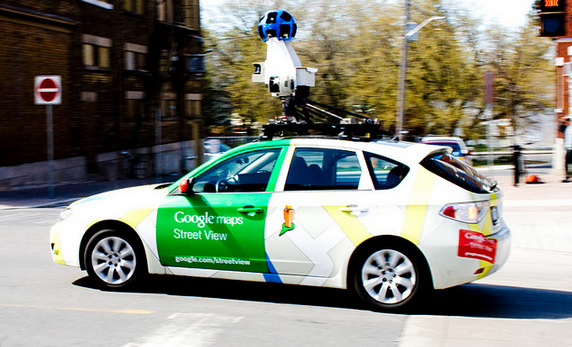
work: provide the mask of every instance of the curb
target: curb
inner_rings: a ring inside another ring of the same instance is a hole
[[[46,208],[55,207],[66,206],[70,204],[75,201],[82,199],[82,197],[76,198],[69,198],[61,200],[54,201],[36,204],[34,205],[0,205],[0,211],[12,210],[25,209]]]

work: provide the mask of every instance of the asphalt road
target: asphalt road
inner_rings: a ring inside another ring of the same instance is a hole
[[[419,346],[572,346],[572,226],[572,187],[564,186],[555,179],[544,186],[509,187],[508,178],[500,176],[506,183],[504,217],[513,232],[513,250],[508,262],[498,273],[472,284],[436,292],[425,305],[408,314],[388,314],[372,312],[344,291],[340,290],[230,281],[154,276],[140,291],[106,292],[95,288],[84,272],[53,263],[50,256],[48,233],[61,208],[32,208],[0,210],[0,251],[3,256],[0,265],[0,346],[226,346],[323,346],[351,346],[364,345],[410,347]]]
[[[371,345],[396,346],[407,316],[375,313],[368,310],[341,290],[296,287],[259,283],[167,277],[162,276],[152,277],[149,284],[138,292],[106,292],[94,288],[84,272],[53,263],[50,256],[48,232],[61,209],[19,209],[0,211],[0,251],[3,256],[0,265],[0,346],[190,346],[281,346],[322,345],[327,341],[329,346]]]

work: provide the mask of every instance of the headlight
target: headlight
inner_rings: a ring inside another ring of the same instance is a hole
[[[71,209],[66,209],[59,214],[57,222],[61,221],[66,220],[68,218],[73,214],[73,210]]]
[[[485,201],[483,202],[477,202],[463,203],[449,204],[444,206],[440,213],[442,216],[466,223],[470,223],[474,224],[480,222],[486,215],[488,211],[489,207],[489,202]]]

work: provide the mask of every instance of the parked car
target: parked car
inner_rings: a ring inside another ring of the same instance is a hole
[[[444,148],[404,142],[357,142],[346,140],[293,138],[251,143],[228,151],[218,158],[202,165],[172,184],[151,185],[108,192],[83,199],[70,205],[51,229],[50,240],[53,261],[86,270],[90,278],[103,288],[116,289],[132,286],[149,274],[193,276],[351,289],[374,309],[392,311],[411,305],[431,289],[442,289],[474,281],[496,272],[507,260],[510,247],[510,231],[502,219],[502,195],[498,186],[453,156]]]
[[[472,158],[469,150],[462,139],[458,137],[443,137],[430,136],[422,138],[421,143],[433,145],[446,146],[452,148],[452,154],[456,157],[470,165],[472,165]]]

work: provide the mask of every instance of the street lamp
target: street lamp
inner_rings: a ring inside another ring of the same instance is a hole
[[[403,120],[405,101],[405,93],[406,89],[405,87],[408,58],[408,43],[409,39],[430,22],[436,20],[443,20],[447,18],[443,16],[437,16],[429,18],[411,30],[409,30],[408,25],[410,18],[410,12],[411,0],[406,0],[405,13],[405,23],[404,36],[402,46],[402,60],[400,65],[400,69],[398,87],[397,119],[396,130],[396,136],[400,136],[403,131]]]

